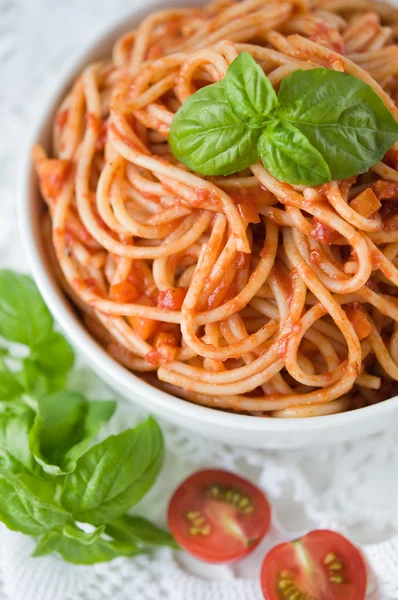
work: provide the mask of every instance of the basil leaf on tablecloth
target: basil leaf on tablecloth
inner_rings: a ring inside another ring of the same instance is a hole
[[[33,556],[44,556],[56,551],[63,559],[71,563],[79,565],[91,565],[95,563],[108,561],[121,556],[131,556],[143,553],[143,550],[134,545],[119,541],[111,540],[100,538],[88,545],[80,541],[65,537],[61,532],[53,531],[43,536],[38,543],[32,555]]]
[[[171,534],[155,525],[146,519],[140,516],[136,516],[124,515],[106,526],[106,533],[119,540],[127,542],[133,541],[134,542],[147,544],[151,546],[168,546],[174,549],[180,549],[178,545]]]
[[[2,358],[0,356],[0,401],[6,401],[11,400],[18,396],[22,393],[23,389],[22,387],[14,375],[7,366]]]
[[[27,345],[32,348],[40,344],[52,333],[53,319],[40,294],[34,282],[29,276],[17,273],[3,268],[0,272],[0,335],[7,340]]]
[[[110,522],[122,515],[142,498],[154,482],[163,462],[164,446],[163,438],[160,428],[151,417],[133,429],[110,437],[89,449],[84,455],[77,460],[75,471],[66,476],[61,500],[64,507],[72,513],[75,519],[97,525]]]
[[[34,465],[33,458],[29,448],[29,431],[33,422],[33,412],[27,407],[22,407],[18,413],[7,411],[0,413],[0,466],[14,473],[22,473],[26,469],[32,472]]]
[[[97,527],[89,533],[84,531],[78,527],[75,523],[66,523],[62,529],[62,533],[66,538],[77,541],[85,545],[89,545],[94,543],[101,537],[105,530],[105,526],[104,525]]]
[[[27,474],[15,475],[4,469],[0,469],[0,520],[10,529],[31,535],[41,535],[43,531],[62,526],[69,518],[69,514],[54,502],[55,487],[46,481]]]
[[[34,423],[30,433],[30,447],[37,461],[41,465],[45,472],[51,475],[62,475],[71,471],[75,468],[77,458],[87,449],[93,438],[105,422],[109,420],[115,409],[115,402],[93,402],[89,403],[83,395],[77,392],[65,390],[54,394],[39,398],[37,412]]]
[[[57,332],[52,332],[43,342],[35,347],[33,357],[40,371],[46,375],[52,383],[52,389],[56,385],[60,390],[64,387],[67,375],[74,363],[74,353],[71,346],[64,336]],[[50,391],[58,391],[54,389]]]

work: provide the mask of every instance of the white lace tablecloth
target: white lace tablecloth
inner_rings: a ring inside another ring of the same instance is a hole
[[[313,528],[334,528],[346,534],[363,548],[375,577],[371,578],[369,597],[373,600],[398,600],[398,432],[390,431],[359,442],[332,447],[283,452],[255,451],[215,443],[163,424],[168,450],[166,463],[160,479],[138,508],[148,516],[164,525],[166,500],[177,483],[193,470],[205,466],[217,466],[238,471],[256,481],[267,493],[274,508],[272,533],[252,557],[234,567],[209,567],[168,550],[132,559],[122,559],[92,567],[74,567],[54,557],[30,559],[33,543],[30,539],[0,527],[0,599],[5,600],[191,600],[262,600],[258,579],[259,566],[266,550],[277,541],[291,538]],[[17,230],[16,195],[19,159],[27,134],[43,100],[45,90],[54,75],[69,57],[112,22],[121,18],[144,0],[0,0],[0,265],[24,270],[26,263]],[[91,397],[109,397],[112,393],[82,366],[76,376],[76,384],[84,388]],[[121,429],[128,423],[134,424],[143,414],[121,399],[119,412],[112,424],[113,429]]]

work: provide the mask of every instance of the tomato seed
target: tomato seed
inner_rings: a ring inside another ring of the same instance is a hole
[[[193,521],[196,518],[200,516],[200,512],[197,511],[187,512],[186,516],[188,519]]]
[[[326,564],[326,565],[336,560],[336,555],[332,553],[328,553],[324,560],[324,564]]]
[[[340,575],[334,575],[329,577],[329,580],[335,583],[342,583],[344,582],[344,578]]]
[[[342,568],[342,564],[338,562],[335,562],[331,564],[329,566],[330,571],[331,570],[341,570]]]

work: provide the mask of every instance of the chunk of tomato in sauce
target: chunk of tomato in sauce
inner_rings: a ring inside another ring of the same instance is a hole
[[[352,324],[357,335],[360,340],[364,339],[370,335],[372,328],[370,320],[364,308],[358,303],[354,302],[354,303],[349,304],[345,307],[345,311],[348,318]]]
[[[164,332],[166,331],[161,331],[156,334],[154,341],[154,347],[145,357],[147,361],[156,366],[160,366],[162,364],[166,364],[175,360],[176,360],[178,352],[176,335],[172,331]]]
[[[111,299],[118,303],[134,303],[140,297],[140,293],[136,285],[132,281],[126,280],[115,284],[111,285],[109,291]]]
[[[158,327],[159,323],[153,319],[136,316],[128,316],[127,319],[130,325],[135,332],[139,337],[145,341],[149,339],[151,335],[155,333]],[[155,306],[149,297],[141,296],[137,302],[138,304],[146,306]]]
[[[157,298],[157,307],[166,310],[175,311],[180,310],[184,301],[187,292],[187,288],[168,288],[170,289],[160,291]]]
[[[71,172],[73,164],[70,160],[52,159],[46,159],[48,158],[37,161],[36,167],[39,178],[40,188],[44,199],[51,205],[56,200],[59,195]]]

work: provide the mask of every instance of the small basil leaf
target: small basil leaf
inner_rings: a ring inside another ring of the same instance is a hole
[[[98,401],[88,402],[84,396],[77,392],[65,390],[54,394],[39,398],[36,417],[29,437],[31,450],[36,460],[48,475],[62,475],[72,472],[76,466],[76,461],[88,448],[93,438],[99,431],[103,424],[110,419],[116,407],[116,403],[112,401]]]
[[[15,475],[4,469],[0,469],[0,519],[9,529],[18,531],[30,535],[40,535],[51,528],[62,526],[69,518],[68,513],[54,503],[54,488],[47,481],[28,475]]]
[[[23,389],[12,372],[8,368],[3,359],[0,357],[0,401],[11,400],[22,393]]]
[[[89,545],[95,543],[101,536],[105,530],[105,526],[101,526],[96,528],[89,533],[82,530],[76,524],[72,523],[68,523],[64,525],[62,531],[63,535],[67,538],[78,541],[85,545]]]
[[[318,68],[307,71],[297,70],[282,81],[278,97],[280,105],[276,112],[279,118],[296,126],[316,149],[324,156],[329,166],[332,179],[342,179],[366,171],[383,157],[385,153],[398,138],[398,123],[372,88],[354,76],[324,68]]]
[[[39,369],[35,361],[30,358],[24,358],[22,364],[22,369],[18,374],[18,378],[25,391],[36,396],[41,396],[49,393],[50,383],[47,377]]]
[[[110,561],[121,556],[132,556],[142,553],[142,550],[135,545],[113,540],[107,540],[100,538],[90,545],[84,544],[80,541],[71,539],[64,536],[59,532],[53,531],[43,536],[38,543],[32,555],[33,556],[44,556],[56,551],[65,561],[75,564],[91,565],[100,562]]]
[[[330,181],[331,177],[329,168],[323,157],[297,128],[287,123],[275,122],[267,127],[260,138],[258,146],[260,155],[264,165],[274,177],[281,181],[297,185],[301,184],[315,186]]]
[[[26,469],[32,472],[34,464],[33,457],[29,447],[29,431],[33,422],[33,412],[27,407],[17,415],[8,412],[0,413],[0,463],[3,468],[7,468],[12,472],[22,472]]]
[[[153,546],[167,546],[176,549],[180,549],[178,545],[171,534],[155,525],[143,517],[125,515],[106,526],[106,532],[114,538],[123,541],[141,543]]]
[[[59,465],[64,455],[70,448],[81,440],[84,428],[84,420],[87,409],[87,400],[79,393],[65,390],[65,391],[39,398],[38,403],[38,408],[34,423],[29,436],[31,450],[39,463],[48,474],[55,475],[63,474]]]
[[[99,432],[103,425],[109,421],[113,414],[116,408],[116,401],[89,401],[87,411],[83,427],[83,433],[81,441],[71,447],[65,455],[63,462],[63,472],[72,472],[76,466],[76,461],[89,447],[93,439]]]
[[[74,352],[68,341],[58,332],[52,332],[44,341],[35,347],[34,358],[39,369],[45,374],[49,376],[54,376],[62,373],[66,375],[73,365],[74,361]]]
[[[34,282],[30,277],[7,270],[0,270],[0,335],[7,340],[27,345],[32,348],[44,341],[50,335],[53,325],[53,319],[44,302]]]
[[[250,128],[238,118],[232,110],[226,98],[223,80],[205,87],[199,90],[185,101],[174,117],[169,134],[169,144],[174,156],[191,170],[208,176],[213,175],[226,175],[243,170],[258,160],[256,145],[261,132]]]
[[[111,522],[122,515],[140,500],[149,489],[158,475],[163,461],[164,447],[163,437],[160,428],[151,417],[134,429],[129,429],[118,435],[109,437],[91,448],[77,460],[75,471],[66,476],[61,500],[64,507],[71,512],[76,520],[97,525]]]
[[[271,113],[278,105],[278,99],[270,81],[262,69],[248,52],[242,52],[231,64],[227,70],[224,82],[226,95],[229,105],[238,118],[245,122],[251,127],[262,127],[264,123],[264,118]]]

